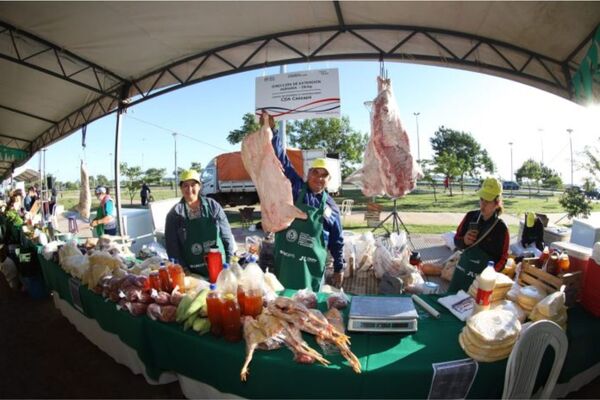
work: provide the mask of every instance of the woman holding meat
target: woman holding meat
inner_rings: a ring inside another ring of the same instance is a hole
[[[274,261],[277,274],[280,281],[286,288],[297,289],[310,288],[314,291],[318,292],[323,280],[328,249],[332,255],[334,272],[332,278],[332,284],[337,287],[341,287],[343,279],[343,234],[339,208],[325,190],[330,177],[325,159],[315,159],[311,165],[306,182],[297,174],[290,161],[275,129],[272,144],[276,155],[282,164],[285,175],[291,182],[294,205],[309,216],[306,220],[295,219],[287,229],[277,233],[275,237],[275,248]],[[270,116],[270,126],[274,129],[274,121]]]
[[[208,276],[208,271],[204,257],[212,246],[216,246],[220,251],[224,262],[228,262],[235,250],[235,241],[228,220],[222,207],[213,199],[200,196],[201,188],[200,178],[198,172],[194,170],[184,170],[180,176],[180,186],[183,196],[179,203],[175,204],[166,216],[165,231],[165,237],[168,256],[177,260],[183,267],[192,272]]]
[[[480,197],[478,210],[468,212],[458,227],[454,240],[456,248],[464,250],[455,269],[448,292],[456,292],[461,289],[467,291],[476,275],[482,272],[490,260],[494,262],[496,271],[501,271],[504,267],[507,258],[510,239],[507,226],[499,216],[502,212],[502,186],[497,179],[491,177],[486,179],[477,193]]]

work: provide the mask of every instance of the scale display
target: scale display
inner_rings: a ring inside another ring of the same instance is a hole
[[[349,315],[348,326],[348,331],[381,332],[412,332],[417,331],[417,323],[418,315],[411,297],[386,297],[364,296],[354,296],[351,303]]]

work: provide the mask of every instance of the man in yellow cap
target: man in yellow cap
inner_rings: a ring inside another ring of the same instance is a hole
[[[491,176],[483,181],[481,188],[477,193],[479,197],[479,210],[470,211],[465,216],[458,227],[454,239],[457,249],[464,250],[456,267],[449,287],[447,292],[456,292],[461,289],[467,291],[476,275],[482,272],[489,261],[493,261],[496,271],[501,271],[506,263],[510,239],[507,226],[499,216],[502,212],[502,187],[499,181]]]
[[[287,156],[280,137],[274,127],[274,122],[271,117],[271,127],[274,131],[272,143],[275,153],[282,165],[286,176],[291,184],[295,205],[309,216],[306,220],[295,219],[288,229],[277,233],[275,237],[274,262],[278,278],[286,288],[299,289],[310,288],[317,293],[323,281],[328,249],[333,259],[333,269],[332,284],[337,287],[341,287],[343,279],[343,233],[339,208],[325,190],[331,177],[328,168],[326,159],[320,158],[313,161],[309,170],[306,182],[298,175]]]
[[[203,275],[208,277],[208,273],[204,256],[209,252],[210,247],[216,246],[222,254],[223,262],[228,262],[235,249],[235,241],[228,220],[222,207],[213,199],[200,196],[201,184],[198,172],[190,169],[182,171],[179,183],[183,197],[180,202],[174,205],[167,215],[165,226],[165,237],[168,256],[177,260],[177,262],[189,271]]]
[[[544,243],[543,239],[544,231],[544,226],[542,221],[535,213],[531,212],[527,212],[525,216],[525,226],[524,226],[521,238],[521,245],[525,248],[530,247],[528,246],[533,245],[542,252],[544,249]]]

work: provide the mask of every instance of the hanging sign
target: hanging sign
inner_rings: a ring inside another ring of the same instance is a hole
[[[258,115],[264,110],[274,117],[279,120],[340,117],[339,73],[337,69],[322,69],[279,74],[256,78],[256,87],[255,110]]]

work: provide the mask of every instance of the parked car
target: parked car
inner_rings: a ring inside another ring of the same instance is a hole
[[[597,189],[591,189],[593,190],[585,191],[585,196],[590,199],[596,199],[596,200],[600,199],[600,191]]]
[[[503,191],[504,190],[518,190],[520,189],[520,185],[516,182],[512,181],[504,181],[502,184]]]

